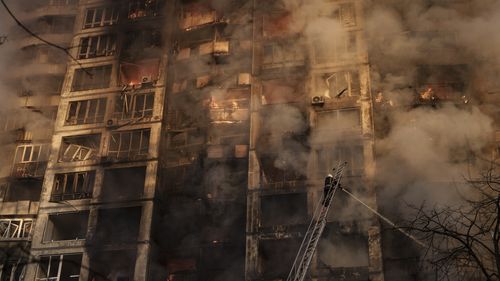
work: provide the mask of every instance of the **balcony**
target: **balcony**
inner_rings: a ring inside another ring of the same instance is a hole
[[[44,175],[45,171],[47,167],[47,162],[45,161],[43,162],[36,162],[18,163],[14,164],[11,175],[12,177],[21,178],[42,178]]]

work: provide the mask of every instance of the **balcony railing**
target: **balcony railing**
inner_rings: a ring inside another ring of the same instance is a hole
[[[76,192],[74,193],[52,194],[51,195],[50,201],[55,202],[71,200],[76,200],[83,199],[92,198],[92,193],[88,192]]]
[[[14,164],[11,175],[14,177],[21,178],[36,178],[43,177],[46,169],[47,167],[47,162],[28,162],[26,163],[18,163]]]

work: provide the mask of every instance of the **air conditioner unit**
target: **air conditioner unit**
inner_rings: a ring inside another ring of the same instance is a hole
[[[324,105],[325,102],[325,98],[322,96],[314,96],[312,99],[311,104],[314,105]]]
[[[142,85],[147,84],[153,84],[153,80],[151,75],[146,75],[148,76],[142,76],[141,79],[141,83]]]

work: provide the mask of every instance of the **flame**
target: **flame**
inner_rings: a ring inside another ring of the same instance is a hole
[[[435,99],[435,95],[433,90],[431,86],[429,86],[426,90],[420,93],[420,98],[423,100],[433,100]]]

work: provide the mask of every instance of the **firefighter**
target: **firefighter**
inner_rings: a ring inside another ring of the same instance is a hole
[[[335,187],[334,179],[333,175],[329,174],[325,179],[324,189],[323,202],[323,206],[327,207],[327,200],[328,194],[330,190],[334,185]]]

